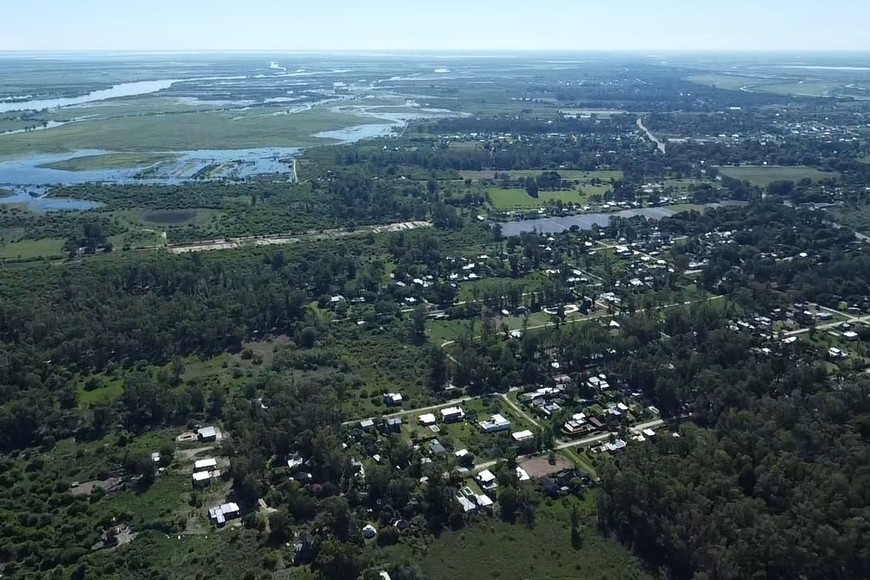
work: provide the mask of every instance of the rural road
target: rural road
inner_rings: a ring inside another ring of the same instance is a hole
[[[643,120],[639,117],[637,120],[637,125],[640,130],[644,132],[649,139],[655,143],[658,149],[662,154],[666,154],[666,144],[655,137],[653,133],[643,124]]]
[[[590,446],[606,440],[612,435],[616,436],[618,434],[609,432],[593,435],[579,440],[560,443],[554,449],[559,450],[583,446]],[[630,432],[639,433],[646,429],[652,429],[663,426],[666,423],[661,419],[656,419],[630,427]]]

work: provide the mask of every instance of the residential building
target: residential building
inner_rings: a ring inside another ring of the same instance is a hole
[[[451,407],[440,410],[443,423],[453,423],[461,421],[465,419],[465,413],[461,407]]]
[[[512,433],[512,437],[515,441],[520,442],[532,440],[534,439],[534,435],[532,431],[528,430],[517,432]]]
[[[496,414],[488,421],[481,421],[479,424],[482,430],[486,433],[494,433],[509,430],[511,425],[509,421],[500,414]]]
[[[428,413],[430,414],[419,415],[418,420],[419,424],[425,427],[431,426],[436,423],[436,418],[434,414]]]

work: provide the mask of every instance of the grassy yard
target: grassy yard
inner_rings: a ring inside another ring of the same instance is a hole
[[[86,171],[144,167],[150,166],[167,160],[174,159],[173,155],[154,153],[111,153],[113,154],[93,155],[83,156],[47,164],[40,167],[66,171]]]
[[[404,557],[417,562],[429,580],[445,580],[459,578],[504,579],[572,579],[631,580],[653,578],[643,570],[640,563],[629,551],[618,544],[601,536],[596,529],[595,503],[590,493],[585,499],[567,498],[555,501],[546,500],[538,508],[536,522],[531,528],[521,524],[509,524],[494,518],[481,517],[462,530],[448,531],[423,546],[402,544],[385,550],[385,561],[393,557]],[[576,505],[580,514],[582,544],[576,548],[571,545],[570,522],[571,508]]]
[[[0,243],[0,259],[30,259],[44,257],[64,256],[63,247],[65,240],[61,239],[50,239],[32,240],[28,240],[10,243]]]
[[[839,174],[835,172],[823,172],[811,167],[803,166],[758,166],[726,167],[718,167],[721,174],[735,179],[748,181],[758,186],[765,187],[774,181],[792,181],[796,182],[806,178],[816,181],[828,178],[838,178]]]

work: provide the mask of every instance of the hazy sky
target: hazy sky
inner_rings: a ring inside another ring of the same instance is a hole
[[[870,0],[859,0],[428,0],[2,0],[0,50],[262,50],[491,49],[633,50],[870,50]]]

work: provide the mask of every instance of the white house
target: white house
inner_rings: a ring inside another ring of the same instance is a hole
[[[520,442],[526,441],[534,439],[534,434],[529,430],[523,430],[525,431],[516,432],[512,433],[512,437],[515,441]]]
[[[218,527],[222,527],[227,521],[240,517],[240,507],[234,502],[230,502],[209,509],[209,516],[215,523]]]
[[[509,430],[511,425],[509,421],[500,414],[493,415],[491,420],[487,421],[481,421],[479,424],[482,429],[485,433],[494,433]]]
[[[389,406],[398,406],[402,404],[403,400],[403,396],[398,393],[385,393],[383,396],[384,403]]]
[[[194,470],[198,472],[201,471],[213,469],[217,467],[217,463],[216,459],[212,458],[209,458],[196,461],[194,465]]]
[[[420,415],[418,418],[419,424],[425,427],[433,425],[436,423],[436,418],[434,414],[429,413],[429,414]]]
[[[441,410],[442,421],[445,423],[452,423],[464,420],[465,414],[461,407],[450,407]]]
[[[479,473],[476,478],[478,482],[484,490],[489,490],[494,489],[497,485],[496,477],[491,471],[487,469]]]

